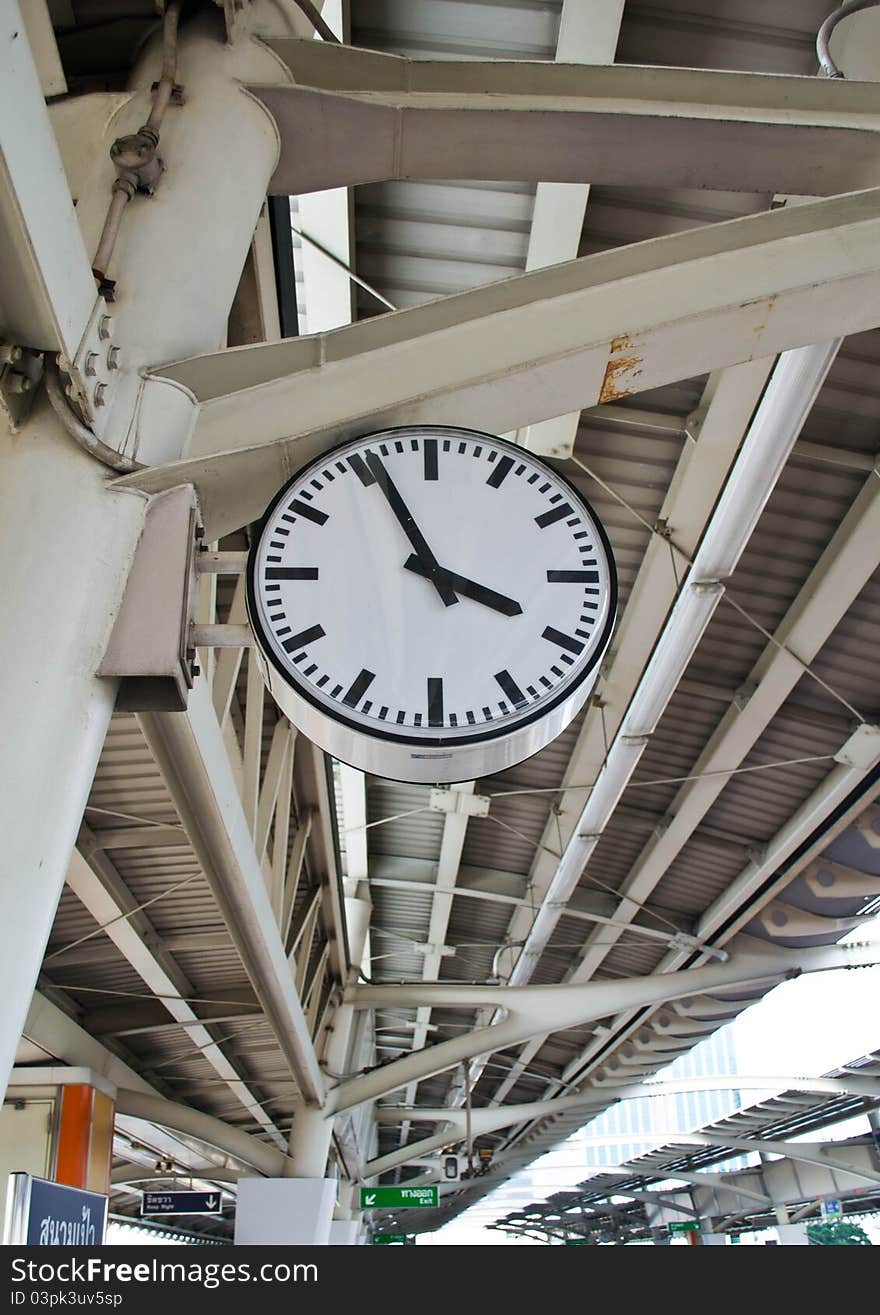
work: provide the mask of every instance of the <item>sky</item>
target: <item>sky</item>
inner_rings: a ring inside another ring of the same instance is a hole
[[[817,1076],[880,1047],[880,1030],[876,1018],[875,1002],[880,998],[880,967],[807,974],[779,985],[727,1026],[735,1038],[738,1072],[749,1076],[775,1075]],[[589,1175],[574,1137],[535,1162],[498,1192],[488,1195],[441,1230],[418,1237],[417,1245],[531,1245],[528,1239],[510,1239],[484,1225],[524,1205],[575,1185]],[[867,1119],[861,1118],[816,1135],[825,1141],[867,1130]],[[859,930],[857,940],[880,939],[880,917]],[[880,1245],[880,1224],[869,1230]]]

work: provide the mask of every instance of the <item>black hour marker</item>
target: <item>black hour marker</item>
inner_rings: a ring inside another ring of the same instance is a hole
[[[499,460],[492,473],[486,482],[489,486],[498,489],[514,465],[513,459],[508,456],[504,456]]]
[[[563,503],[536,517],[535,522],[541,528],[545,528],[554,523],[574,514],[573,508],[567,503]]]
[[[284,568],[271,567],[266,569],[265,575],[267,580],[318,580],[319,572],[317,567]]]
[[[423,453],[424,463],[424,479],[430,481],[436,481],[438,478],[438,444],[436,439],[425,439]]]
[[[359,455],[354,454],[347,459],[351,468],[356,474],[363,485],[367,487],[375,483],[375,479],[363,460]]]
[[[321,625],[316,625],[291,637],[283,642],[282,647],[289,653],[296,649],[302,648],[314,641],[324,637],[326,633]]]
[[[289,505],[289,510],[319,525],[323,525],[328,520],[328,514],[321,511],[317,508],[310,506],[306,503],[295,500]]]
[[[343,697],[342,702],[351,707],[356,707],[372,682],[375,678],[375,674],[366,669],[362,669]]]
[[[558,582],[592,584],[598,583],[598,571],[584,570],[547,570],[547,582]]]
[[[526,702],[525,696],[507,670],[503,670],[495,674],[494,678],[499,685],[509,701],[515,706],[521,705]]]
[[[542,637],[550,642],[575,654],[579,654],[583,651],[584,647],[583,643],[571,636],[565,634],[551,627],[547,627],[542,633]]]
[[[443,680],[439,678],[427,678],[428,725],[438,727],[443,725],[444,719],[443,690]]]

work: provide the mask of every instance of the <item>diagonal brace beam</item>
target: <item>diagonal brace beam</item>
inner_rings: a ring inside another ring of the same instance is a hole
[[[145,390],[186,389],[198,411],[183,460],[128,475],[114,483],[153,492],[188,481],[196,484],[210,540],[255,518],[292,471],[333,444],[380,427],[428,421],[500,432],[614,399],[719,367],[877,326],[880,294],[880,189],[717,224],[561,264],[329,333],[198,357],[157,368],[145,381]]]
[[[736,951],[726,963],[620,981],[600,981],[587,984],[509,988],[441,986],[359,987],[352,992],[352,1003],[359,1008],[379,1007],[384,1004],[439,1004],[472,1008],[490,1002],[507,1011],[504,1020],[411,1054],[340,1084],[328,1094],[325,1112],[328,1116],[387,1094],[408,1083],[422,1079],[482,1053],[518,1044],[552,1026],[557,1031],[581,1025],[625,1008],[667,1000],[741,982],[796,976],[801,972],[876,962],[880,946],[831,947],[766,952],[745,935],[732,944]]]
[[[731,190],[827,196],[880,183],[880,157],[875,136],[880,125],[880,88],[875,85],[813,78],[656,67],[602,66],[526,61],[429,61],[294,41],[278,41],[271,46],[292,71],[294,86],[249,88],[269,110],[281,130],[282,150],[270,190],[284,195],[400,178],[498,180]]]

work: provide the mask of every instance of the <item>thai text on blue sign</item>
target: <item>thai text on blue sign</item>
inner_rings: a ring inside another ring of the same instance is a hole
[[[143,1192],[140,1215],[211,1214],[219,1214],[222,1210],[222,1196],[220,1192],[183,1191],[179,1192]]]
[[[67,1186],[21,1173],[13,1173],[10,1178],[7,1208],[6,1245],[75,1246],[96,1246],[104,1243],[108,1203],[105,1195]]]

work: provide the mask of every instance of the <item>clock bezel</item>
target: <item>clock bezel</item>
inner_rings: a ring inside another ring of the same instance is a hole
[[[459,426],[422,424],[386,428],[346,439],[307,462],[295,472],[275,494],[261,518],[249,550],[246,571],[246,604],[249,621],[260,653],[286,685],[317,713],[359,735],[385,743],[428,750],[478,746],[512,735],[543,720],[562,704],[575,696],[605,654],[617,615],[618,589],[616,563],[608,536],[593,507],[568,478],[539,455],[496,435]],[[255,584],[258,552],[270,518],[295,484],[307,478],[312,469],[318,470],[342,450],[402,434],[410,437],[455,436],[482,439],[514,454],[518,452],[537,467],[544,467],[588,513],[604,552],[608,570],[608,609],[599,637],[589,658],[578,671],[575,679],[554,695],[540,701],[528,712],[493,720],[493,725],[477,731],[471,727],[466,734],[459,734],[460,728],[443,728],[440,734],[416,736],[398,733],[352,719],[315,697],[305,682],[294,680],[292,670],[283,664],[269,641],[260,617]]]

